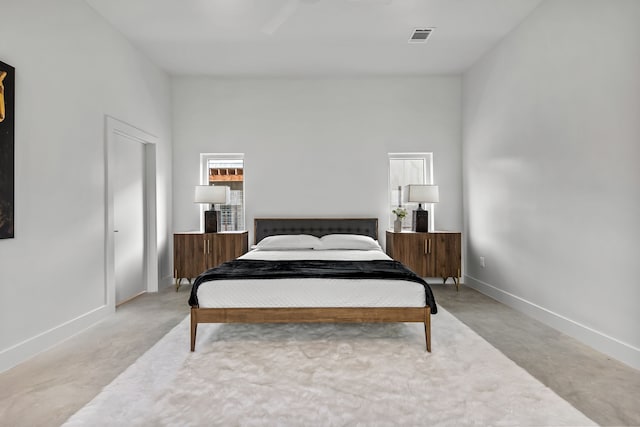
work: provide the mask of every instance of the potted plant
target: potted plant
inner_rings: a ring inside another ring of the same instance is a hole
[[[402,208],[403,207],[398,207],[391,212],[396,215],[396,218],[394,222],[394,229],[393,227],[394,232],[401,232],[402,230],[402,220],[406,217],[407,213],[406,209]]]

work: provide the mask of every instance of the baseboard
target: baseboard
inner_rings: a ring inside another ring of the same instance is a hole
[[[64,341],[94,325],[107,317],[114,312],[105,305],[39,334],[4,350],[0,351],[0,373],[5,371],[58,344]]]
[[[597,350],[618,360],[636,369],[640,369],[640,349],[600,332],[580,323],[498,288],[466,274],[464,278],[465,285],[474,289],[545,324],[566,334],[592,347]]]

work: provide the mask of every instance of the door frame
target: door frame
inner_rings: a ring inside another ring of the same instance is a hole
[[[114,227],[114,213],[115,159],[114,146],[116,137],[121,136],[131,139],[144,145],[144,220],[145,224],[144,237],[144,268],[145,288],[146,292],[158,292],[157,224],[156,193],[156,149],[158,138],[136,127],[105,114],[105,257],[105,284],[104,303],[110,311],[115,312],[116,287],[115,278],[115,250]]]

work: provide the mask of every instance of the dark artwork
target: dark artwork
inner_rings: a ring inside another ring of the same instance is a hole
[[[15,70],[12,66],[0,61],[0,239],[10,238],[14,238],[14,115],[15,85]]]

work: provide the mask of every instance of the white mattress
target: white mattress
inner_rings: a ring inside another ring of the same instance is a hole
[[[241,308],[310,307],[425,307],[425,289],[420,283],[394,280],[313,279],[230,280],[212,281],[201,284],[198,290],[198,300],[200,308],[227,308],[236,307]],[[364,251],[356,250],[334,250],[322,251],[316,250],[294,251],[262,251],[252,250],[239,259],[284,260],[386,260],[390,259],[385,253],[379,250]]]

